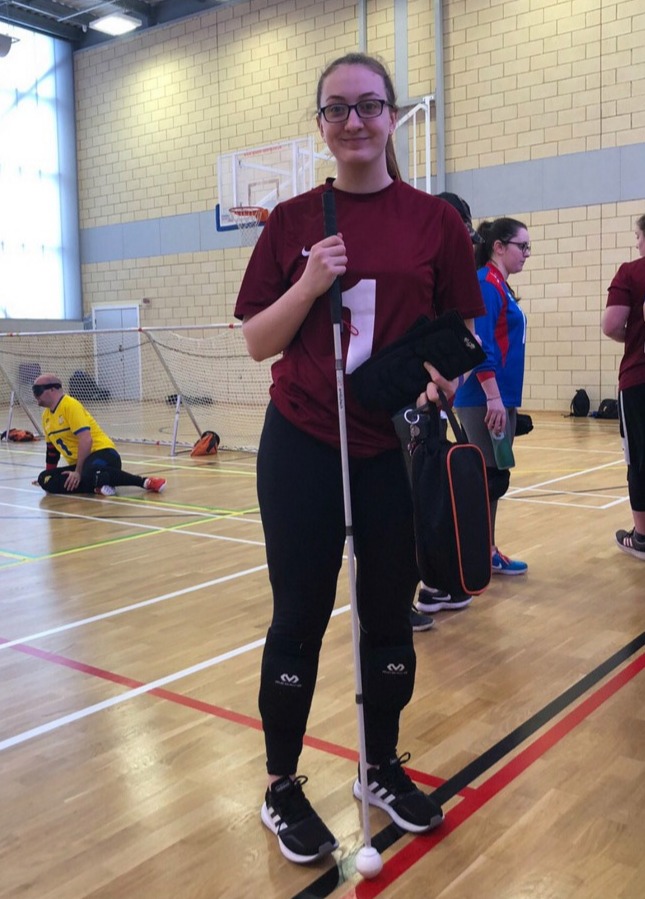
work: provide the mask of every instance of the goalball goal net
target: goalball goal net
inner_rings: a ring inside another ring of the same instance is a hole
[[[5,409],[5,423],[0,429],[25,428],[41,434],[41,411],[32,395],[32,383],[42,372],[58,375],[66,392],[80,400],[112,440],[167,445],[173,455],[178,447],[191,447],[205,429],[218,432],[222,449],[257,450],[271,380],[270,361],[256,363],[249,357],[239,325],[222,324],[213,326],[0,333],[0,406]]]

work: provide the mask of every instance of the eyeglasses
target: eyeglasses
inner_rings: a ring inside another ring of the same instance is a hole
[[[504,242],[504,243],[513,245],[517,246],[524,255],[531,254],[531,244],[527,242],[518,242],[509,240]]]
[[[392,104],[385,100],[379,99],[364,99],[355,104],[333,103],[319,109],[317,113],[321,114],[328,123],[341,123],[348,120],[351,110],[355,110],[360,119],[369,119],[379,117],[382,113],[385,106],[392,108]]]
[[[52,389],[61,389],[61,383],[47,383],[45,384],[34,384],[32,387],[32,391],[35,397],[38,398],[47,390]]]

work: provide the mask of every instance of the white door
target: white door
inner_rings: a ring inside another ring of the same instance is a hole
[[[139,400],[141,396],[141,376],[140,335],[135,331],[130,333],[97,333],[95,339],[97,384],[110,390],[110,399],[121,400]],[[93,327],[98,332],[102,330],[139,328],[139,308],[136,304],[118,307],[102,306],[93,308]]]

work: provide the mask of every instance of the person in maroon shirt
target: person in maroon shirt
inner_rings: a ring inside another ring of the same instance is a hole
[[[645,561],[645,306],[645,214],[636,221],[635,235],[640,258],[621,265],[610,284],[606,306],[602,319],[602,331],[607,336],[626,345],[619,369],[619,402],[620,430],[623,441],[627,466],[627,482],[634,527],[629,531],[620,529],[616,533],[616,540],[620,550]]]
[[[356,52],[331,63],[318,81],[317,127],[337,163],[337,179],[278,205],[270,215],[249,262],[235,306],[251,357],[258,361],[275,356],[270,397],[257,459],[257,485],[273,599],[273,614],[263,654],[259,703],[266,743],[268,784],[260,819],[277,837],[282,855],[298,864],[315,860],[337,849],[338,841],[309,804],[302,787],[307,778],[296,775],[317,675],[320,648],[334,605],[345,542],[345,531],[334,345],[328,290],[339,277],[343,304],[342,351],[345,372],[349,373],[374,353],[404,334],[422,313],[434,317],[444,310],[457,309],[468,323],[484,312],[467,231],[453,208],[401,181],[392,142],[397,110],[392,80],[378,60]],[[360,625],[368,784],[354,783],[353,794],[360,799],[365,785],[370,803],[384,809],[400,827],[413,832],[426,831],[443,821],[442,809],[413,783],[402,767],[409,755],[397,755],[400,713],[412,696],[416,666],[409,613],[417,582],[411,493],[398,439],[389,415],[365,411],[346,384],[345,398]],[[457,386],[428,365],[429,382],[424,394],[409,401],[438,401],[434,381],[451,397]],[[322,194],[333,190],[338,224],[338,234],[324,237]]]

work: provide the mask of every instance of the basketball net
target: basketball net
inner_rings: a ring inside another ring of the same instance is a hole
[[[253,246],[259,237],[260,227],[268,220],[269,210],[263,207],[241,206],[229,208],[229,211],[234,219],[239,231],[244,246]]]

